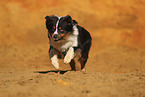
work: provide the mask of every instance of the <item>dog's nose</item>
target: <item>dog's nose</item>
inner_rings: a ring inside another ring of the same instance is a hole
[[[54,34],[53,37],[54,40],[58,40],[58,34]]]

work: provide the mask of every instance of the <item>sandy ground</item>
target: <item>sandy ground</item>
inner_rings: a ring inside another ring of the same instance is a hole
[[[145,51],[140,49],[133,49],[128,47],[120,46],[114,46],[106,48],[97,51],[91,47],[90,57],[87,64],[86,69],[86,74],[80,71],[74,72],[76,71],[69,71],[70,69],[69,65],[63,64],[63,61],[60,61],[60,71],[55,71],[51,65],[47,53],[48,45],[41,45],[33,46],[35,45],[29,45],[29,49],[23,45],[23,47],[19,46],[12,46],[8,48],[0,48],[0,52],[2,55],[0,63],[1,64],[0,73],[0,97],[145,97],[145,71],[144,67],[145,57]]]

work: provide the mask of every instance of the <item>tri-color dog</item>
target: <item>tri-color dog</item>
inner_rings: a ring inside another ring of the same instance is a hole
[[[64,63],[66,64],[69,63],[71,67],[71,70],[79,70],[76,68],[78,64],[79,66],[80,64],[81,70],[83,70],[87,61],[92,39],[88,31],[83,28],[84,27],[79,26],[77,22],[74,19],[73,21],[70,15],[59,17],[55,15],[51,15],[53,16],[47,16],[45,17],[46,21],[46,27],[48,30],[48,35],[50,46],[49,50],[49,54],[51,61],[51,62],[55,69],[59,69],[59,60],[57,59],[64,59]]]

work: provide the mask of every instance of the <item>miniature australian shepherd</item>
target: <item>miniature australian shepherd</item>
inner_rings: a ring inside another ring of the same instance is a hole
[[[87,62],[88,56],[92,41],[92,39],[88,31],[82,27],[78,25],[79,24],[68,15],[66,16],[57,17],[59,16],[53,15],[51,16],[47,16],[45,17],[46,21],[46,27],[48,31],[48,36],[50,45],[49,52],[50,59],[52,64],[54,68],[58,70],[59,68],[59,60],[57,59],[64,59],[64,63],[67,64],[69,63],[72,71],[73,69],[74,71],[79,70],[84,70],[86,62]],[[80,67],[80,69],[77,69],[77,65],[81,66]]]

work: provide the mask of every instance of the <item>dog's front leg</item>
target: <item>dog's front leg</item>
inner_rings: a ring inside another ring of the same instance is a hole
[[[67,52],[66,56],[64,58],[64,63],[66,64],[71,62],[71,61],[74,57],[74,48],[72,47],[71,46]]]
[[[57,55],[54,55],[51,59],[51,63],[55,69],[59,69],[59,61],[57,57]]]
[[[57,57],[59,57],[57,55],[57,51],[52,47],[50,47],[49,52],[49,54],[52,66],[56,69],[59,69],[59,61]]]

